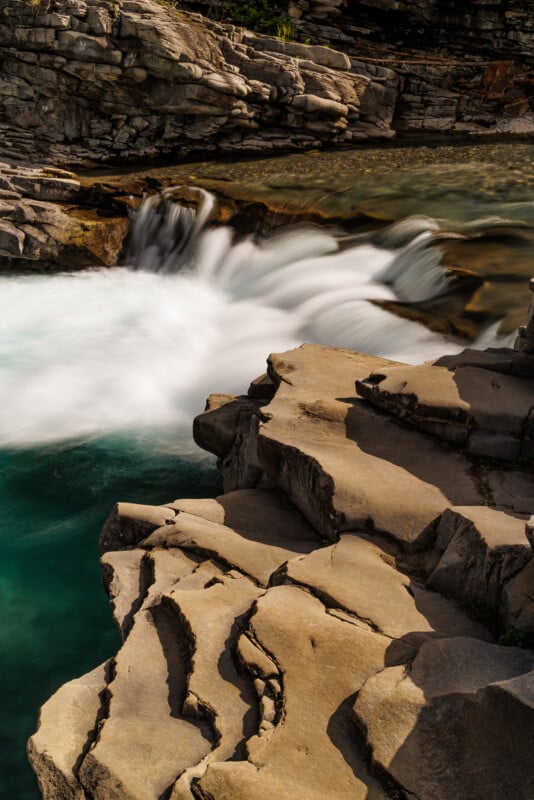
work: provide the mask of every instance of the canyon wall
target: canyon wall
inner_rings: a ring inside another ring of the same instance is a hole
[[[291,6],[292,26],[286,40],[232,25],[222,3],[181,3],[179,7],[150,0],[99,2],[95,0],[46,0],[36,5],[23,0],[3,0],[0,4],[0,152],[5,158],[83,165],[165,158],[183,159],[199,154],[267,153],[347,145],[404,135],[514,133],[529,134],[534,127],[530,115],[532,78],[529,67],[533,52],[528,11],[492,5],[471,12],[438,4],[356,4],[296,2]]]

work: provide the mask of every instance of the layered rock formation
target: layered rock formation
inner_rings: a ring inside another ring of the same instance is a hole
[[[393,77],[387,70],[354,68],[348,55],[324,47],[288,42],[208,21],[201,17],[152,0],[120,0],[116,3],[73,0],[47,0],[34,7],[23,0],[7,0],[0,9],[0,57],[2,65],[0,100],[0,152],[15,158],[45,158],[54,162],[75,162],[135,159],[200,152],[271,151],[278,148],[307,148],[326,143],[350,142],[363,138],[389,136],[395,93],[388,90]],[[381,92],[380,108],[375,108],[375,92]]]
[[[103,3],[96,0],[44,0],[36,5],[23,0],[5,0],[0,8],[0,151],[4,157],[44,160],[58,165],[133,160],[171,156],[182,159],[194,153],[277,152],[389,138],[398,133],[442,133],[531,132],[532,33],[527,12],[499,4],[469,13],[463,8],[450,13],[440,4],[381,3],[379,9],[385,20],[378,22],[374,4],[354,3],[344,12],[341,2],[293,3],[293,42],[228,25],[224,3],[159,3],[154,0],[120,0]],[[407,52],[405,38],[415,30],[419,50]],[[189,8],[201,8],[210,18],[191,12]]]
[[[522,351],[465,355],[454,363],[411,368],[371,356],[310,345],[269,358],[269,374],[253,382],[246,397],[211,396],[207,411],[195,421],[196,441],[218,456],[227,493],[214,500],[176,500],[164,506],[117,505],[101,533],[103,576],[123,638],[121,651],[100,669],[63,687],[42,709],[39,731],[30,739],[29,754],[45,798],[220,800],[391,798],[502,800],[503,792],[517,800],[531,800],[533,787],[534,653],[515,645],[529,643],[534,632],[532,529],[534,475],[530,451],[522,450],[522,468],[480,459],[462,437],[442,436],[455,421],[452,404],[425,394],[425,403],[406,402],[400,389],[381,401],[380,386],[401,371],[416,387],[421,369],[435,370],[437,386],[460,377],[462,424],[498,437],[498,421],[517,419],[518,407],[510,414],[510,389],[481,416],[468,393],[473,368],[501,381],[503,363],[520,363],[523,392],[530,386],[533,319],[521,334]]]
[[[76,175],[60,169],[21,167],[0,162],[0,271],[51,271],[78,269],[87,267],[116,265],[130,224],[126,216],[119,208],[105,214],[97,202],[91,204]]]

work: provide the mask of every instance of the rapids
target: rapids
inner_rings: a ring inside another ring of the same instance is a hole
[[[462,343],[444,338],[421,324],[391,314],[372,301],[421,302],[448,292],[450,279],[440,264],[440,248],[435,244],[439,223],[426,217],[413,217],[371,234],[352,236],[314,227],[294,227],[261,242],[249,237],[237,241],[231,227],[209,224],[215,198],[200,190],[200,206],[196,212],[175,202],[173,188],[145,201],[135,216],[124,266],[119,268],[49,276],[1,276],[0,286],[0,447],[14,448],[150,428],[188,427],[210,391],[237,393],[245,390],[251,378],[263,372],[268,352],[284,351],[305,341],[354,349],[408,362],[418,362],[462,349]],[[485,346],[498,343],[495,324],[478,342]]]

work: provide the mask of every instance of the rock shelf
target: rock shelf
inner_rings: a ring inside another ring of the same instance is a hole
[[[75,174],[55,167],[34,167],[0,162],[0,271],[46,271],[73,270],[97,266],[111,267],[117,263],[129,226],[129,221],[124,214],[98,213],[96,206],[87,205],[87,195]]]
[[[510,376],[509,364],[522,355],[517,402],[507,420],[530,414],[523,397],[531,381],[523,367],[529,351],[466,352],[452,363],[411,367],[352,352],[303,344],[299,349],[269,357],[268,375],[254,381],[246,397],[213,396],[195,424],[196,441],[218,457],[226,494],[211,500],[179,499],[161,507],[118,503],[101,533],[103,576],[123,638],[122,647],[109,663],[60,689],[42,709],[39,728],[29,743],[29,753],[45,800],[158,800],[270,800],[274,797],[308,800],[385,800],[391,798],[501,800],[505,792],[516,800],[531,800],[533,783],[534,655],[525,645],[534,632],[532,529],[534,475],[527,450],[520,466],[509,467],[507,450],[485,462],[461,439],[442,434],[450,420],[481,421],[468,396],[445,403],[441,384],[460,371],[477,369],[496,381]],[[428,431],[415,417],[397,412],[406,405],[400,388],[387,403],[376,400],[377,376],[410,388],[429,373],[441,376],[418,404],[446,421]],[[520,339],[530,342],[532,318]]]

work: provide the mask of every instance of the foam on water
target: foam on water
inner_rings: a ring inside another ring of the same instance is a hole
[[[205,192],[198,214],[177,204],[170,189],[163,197],[146,200],[134,221],[127,267],[53,276],[3,277],[0,282],[0,446],[16,447],[149,427],[190,424],[191,415],[201,410],[208,391],[237,392],[245,390],[251,378],[263,371],[267,355],[308,341],[355,349],[409,362],[417,362],[461,349],[461,343],[447,340],[418,323],[394,316],[371,302],[384,300],[423,301],[447,291],[449,279],[440,265],[439,247],[429,245],[438,223],[418,217],[367,237],[340,237],[316,228],[295,228],[259,244],[250,237],[235,243],[231,228],[207,226],[214,200]],[[495,330],[486,334],[484,345],[495,343]]]

